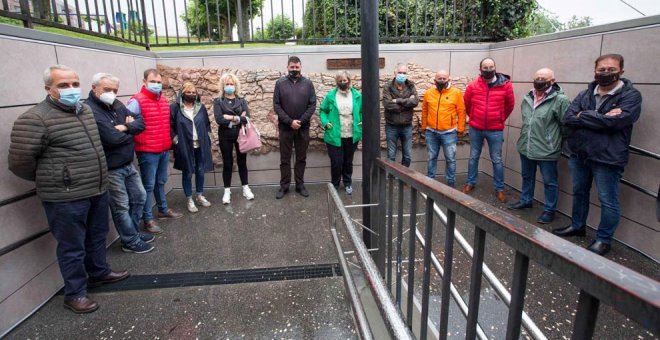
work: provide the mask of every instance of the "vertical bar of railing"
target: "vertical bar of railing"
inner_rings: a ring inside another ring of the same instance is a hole
[[[305,0],[301,0],[301,7],[303,22],[301,29],[302,31],[302,35],[298,38],[302,38],[304,41],[306,34],[305,15]]]
[[[265,32],[264,20],[264,15],[263,6],[264,2],[262,1],[260,10],[261,22],[261,30],[262,34],[261,35],[261,39],[264,40],[266,39]]]
[[[382,248],[386,251],[386,284],[387,288],[391,293],[392,281],[392,272],[391,261],[392,257],[391,238],[393,227],[393,202],[394,178],[391,174],[388,178],[387,188],[388,192],[387,205],[387,224],[386,229],[384,235],[385,243],[382,244],[386,247]]]
[[[254,34],[253,13],[252,4],[252,0],[249,0],[249,10],[250,28],[250,34],[249,41],[254,40]]]
[[[280,0],[281,4],[281,14],[282,24],[280,25],[281,27],[281,33],[283,37],[284,35],[284,31],[285,25],[283,24],[284,22],[284,5],[283,1],[285,0]]]
[[[448,332],[449,309],[450,303],[453,256],[454,236],[456,215],[453,210],[448,210],[447,215],[445,242],[445,254],[444,258],[442,282],[441,297],[439,331],[439,339],[446,339]]]
[[[125,21],[122,10],[121,5],[121,0],[118,0],[118,9],[120,16],[120,26],[121,36],[123,40],[125,38],[124,27],[124,21]]]
[[[409,17],[408,12],[409,12],[407,8],[404,8],[405,18],[405,37],[407,38],[409,35],[408,31]]]
[[[344,38],[348,38],[349,37],[348,26],[348,0],[345,0],[344,3],[344,25],[343,23],[344,29]]]
[[[80,13],[80,11],[79,0],[75,0],[75,8],[77,20],[78,26],[78,28],[83,29],[82,19]]]
[[[456,0],[452,0],[452,9],[453,7],[452,14],[452,37],[456,38],[455,37],[456,33],[455,34],[456,18]]]
[[[89,31],[92,31],[91,17],[89,5],[88,0],[85,0],[85,6],[86,18],[87,26]]]
[[[94,1],[96,15],[95,15],[97,23],[97,28],[99,33],[102,33],[101,28],[101,24],[100,20],[99,13],[98,1]]]
[[[428,1],[424,1],[423,10],[423,33],[422,31],[423,36],[427,37],[428,35],[426,29],[427,31],[427,9]]]
[[[219,0],[215,0],[216,10],[216,18],[217,22],[216,23],[216,27],[218,34],[218,40],[221,41],[220,19],[220,15]]]
[[[201,43],[201,20],[200,16],[199,3],[196,2],[202,0],[195,0],[195,12],[194,12],[197,24],[196,27],[196,34],[198,42],[199,43]]]
[[[132,6],[132,0],[128,0],[127,2],[128,20],[128,41],[137,40],[135,39],[130,38],[133,36],[133,38],[135,37],[134,26],[133,22],[134,22]]]
[[[293,32],[295,38],[295,11],[294,0],[291,0],[291,4],[292,18]]]
[[[386,210],[387,202],[386,196],[387,186],[387,172],[383,169],[379,168],[378,187],[378,201],[377,220],[375,225],[378,229],[378,240],[377,238],[378,249],[376,259],[376,263],[381,276],[381,277],[385,277],[386,240],[386,230],[387,228],[385,224],[387,215],[387,208]]]
[[[144,37],[144,41],[146,50],[150,50],[149,33],[147,18],[145,2],[145,0],[140,0],[141,11],[143,32]],[[155,27],[155,22],[154,25]]]
[[[271,21],[270,19],[271,24],[271,28],[274,30],[268,35],[267,39],[274,39],[275,33],[275,28],[273,24],[274,22],[274,17],[273,0],[270,0],[271,16]],[[266,31],[264,26],[264,36],[266,36]]]
[[[57,10],[57,5],[56,0],[52,0],[51,2],[51,6],[53,11],[53,20],[55,23],[59,23],[59,16]],[[6,7],[5,7],[3,8],[8,8]],[[104,4],[105,6],[105,1]]]
[[[104,18],[104,22],[105,30],[107,35],[111,35],[110,30],[110,26],[109,22],[110,18],[108,16],[107,9],[107,5],[105,0],[103,0],[103,6]]]
[[[236,19],[238,30],[238,34],[239,38],[240,48],[244,48],[244,42],[243,21],[243,17],[241,4],[241,0],[236,0],[237,8],[237,14]]]
[[[401,264],[403,230],[404,210],[403,212],[404,202],[404,186],[402,181],[399,182],[398,199],[398,210],[399,214],[397,222],[397,228],[396,255],[395,253],[396,261],[396,279],[395,300],[398,308],[401,309],[401,294],[402,284],[401,280],[402,276],[402,262]]]
[[[465,41],[465,36],[466,18],[467,16],[465,12],[466,8],[466,1],[464,0],[462,2],[463,6],[462,11],[463,15],[462,20],[461,31],[462,37],[462,41]]]
[[[580,290],[576,315],[574,324],[573,333],[571,339],[575,340],[582,339],[592,339],[595,328],[599,307],[600,301],[584,290]]]
[[[356,0],[355,3],[356,21],[356,27],[360,27],[360,18],[361,10],[362,9],[358,10],[358,6],[359,0]],[[360,32],[359,34],[361,34]]]
[[[429,309],[430,280],[431,272],[431,260],[433,223],[434,209],[433,211],[434,202],[432,198],[427,197],[426,202],[425,214],[426,222],[424,241],[425,242],[423,250],[424,256],[423,261],[422,296],[422,307],[420,323],[420,335],[419,339],[424,340],[427,338],[428,315]],[[414,237],[411,229],[411,233],[410,237]]]
[[[337,39],[337,1],[333,1],[332,4],[333,2],[333,30],[334,30],[333,34],[333,38]]]
[[[438,27],[437,22],[437,17],[439,9],[438,7],[439,7],[440,0],[435,0],[434,5],[435,5],[434,8],[433,12],[434,14],[434,23],[433,34],[434,36],[438,36],[438,30],[437,32]]]
[[[315,10],[316,6],[315,1],[311,1],[312,7],[312,36],[313,38],[316,37],[316,32],[317,34],[316,27],[316,14]]]
[[[20,9],[23,16],[23,26],[26,28],[33,28],[33,27],[30,10],[29,8],[29,4],[28,0],[20,0],[19,3]]]
[[[475,339],[477,334],[477,329],[480,299],[480,294],[482,279],[486,232],[475,225],[474,246],[474,252],[471,270],[471,283],[469,292],[468,313],[466,329],[466,339]]]
[[[169,35],[169,29],[167,21],[167,14],[165,0],[162,0],[163,10],[163,14],[165,29],[166,40],[166,44],[168,45],[170,44]],[[175,22],[176,20],[176,10],[175,13]]]
[[[178,45],[180,42],[180,36],[178,26],[178,20],[176,12],[177,13],[176,2],[178,1],[173,1],[174,15],[174,20],[175,26],[176,40]]]
[[[232,27],[230,17],[231,19],[230,9],[230,5],[229,0],[226,0],[227,16],[227,28],[228,40],[226,41],[233,41]]]
[[[207,39],[210,44],[211,41],[211,28],[210,15],[209,8],[208,4],[209,0],[204,0],[205,2],[206,17],[207,29],[207,35],[208,33]]]
[[[415,257],[415,233],[417,221],[417,190],[411,187],[410,196],[411,194],[410,203],[410,223],[408,241],[409,250],[408,257],[408,283],[407,281],[408,288],[406,320],[408,328],[412,330],[413,307],[414,289]]]
[[[447,0],[444,0],[443,11],[443,35],[446,39],[447,33]]]
[[[113,0],[110,0],[111,15],[113,24],[112,28],[113,30],[114,36],[116,37],[118,36],[117,32],[116,17]]]
[[[8,0],[2,0],[3,10],[8,11],[9,9],[9,7]]]
[[[511,340],[515,340],[519,339],[521,331],[522,316],[523,310],[529,264],[529,258],[521,252],[516,251],[514,266],[514,270],[512,282],[511,295],[511,301],[509,305],[509,312],[508,317],[506,339]]]
[[[66,17],[66,21],[68,26],[71,26],[70,9],[69,10],[68,0],[64,0],[64,12]]]
[[[188,15],[188,11],[187,0],[184,0],[184,14],[186,25],[187,42],[190,43],[190,20]],[[178,31],[177,29],[177,33],[178,35]],[[174,1],[175,3],[177,2],[175,1]],[[177,41],[178,43],[178,38]]]
[[[156,18],[156,14],[154,0],[151,0],[152,13],[154,32],[156,44],[159,44],[159,38]]]
[[[388,12],[390,7],[389,4],[389,0],[386,0],[385,3],[385,9],[384,13],[385,19],[384,17],[385,29],[384,27],[385,38],[387,39],[389,31],[389,19]]]

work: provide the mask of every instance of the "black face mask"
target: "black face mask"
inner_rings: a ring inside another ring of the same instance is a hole
[[[482,70],[481,73],[482,78],[486,80],[490,80],[491,79],[495,76],[496,72],[496,70],[486,70],[488,71]]]
[[[595,79],[599,86],[607,86],[612,84],[619,80],[619,76],[620,76],[618,72],[604,72],[602,73],[596,73],[595,75]]]
[[[183,100],[186,102],[187,102],[191,103],[196,101],[197,95],[184,94],[183,96]]]
[[[446,88],[448,84],[447,82],[437,81],[435,83],[437,89],[440,91]]]
[[[349,88],[349,83],[338,83],[337,86],[340,90],[345,91]]]
[[[534,80],[534,85],[535,90],[540,91],[544,91],[548,89],[551,86],[550,81],[542,80]]]
[[[301,72],[298,70],[292,70],[288,72],[288,75],[292,78],[298,78],[300,76]]]

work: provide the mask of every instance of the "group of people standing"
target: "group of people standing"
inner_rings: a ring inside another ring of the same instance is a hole
[[[64,306],[77,313],[89,313],[99,308],[98,304],[87,296],[87,286],[116,282],[129,276],[128,271],[112,271],[107,263],[105,246],[110,211],[125,252],[144,253],[153,250],[154,235],[164,232],[154,219],[177,219],[183,215],[168,207],[164,188],[167,181],[170,150],[174,150],[174,168],[182,171],[182,183],[189,213],[198,212],[197,205],[208,208],[212,204],[204,195],[204,174],[212,170],[211,126],[207,110],[194,84],[185,82],[171,105],[162,94],[162,79],[156,69],[144,71],[143,87],[125,105],[116,99],[120,80],[109,73],[95,74],[87,100],[82,104],[79,75],[69,67],[58,65],[46,69],[43,80],[47,95],[44,100],[20,116],[14,123],[9,150],[9,169],[19,177],[35,182],[52,233],[57,241],[57,258],[64,281]],[[633,123],[640,117],[641,96],[628,79],[622,78],[624,61],[621,55],[607,54],[595,61],[595,80],[571,102],[556,82],[552,70],[543,67],[533,76],[534,88],[524,96],[521,107],[523,124],[517,146],[521,158],[522,196],[509,208],[522,209],[532,207],[536,168],[540,167],[545,189],[544,213],[538,218],[538,223],[550,223],[554,218],[558,193],[557,163],[564,139],[568,138],[569,164],[573,180],[573,209],[571,225],[552,231],[559,236],[584,236],[592,181],[596,182],[601,208],[601,219],[595,240],[587,249],[602,255],[609,251],[613,234],[619,223],[618,183],[627,161]],[[434,87],[425,92],[422,104],[421,130],[426,140],[428,155],[427,176],[435,179],[438,154],[442,146],[446,164],[445,177],[448,185],[455,187],[456,145],[459,135],[465,134],[465,120],[469,117],[470,152],[467,181],[461,190],[468,194],[476,187],[479,161],[484,139],[488,143],[497,199],[505,203],[503,163],[501,157],[504,123],[514,109],[514,95],[509,76],[496,71],[494,59],[486,58],[479,65],[480,76],[468,85],[464,94],[452,85],[449,73],[441,69],[434,77]],[[291,182],[291,158],[295,149],[294,179],[296,192],[305,197],[309,196],[304,180],[310,123],[316,108],[317,98],[312,81],[301,74],[302,65],[299,57],[291,56],[287,63],[287,74],[276,82],[273,98],[273,108],[278,117],[281,179],[276,198],[281,199],[288,193]],[[337,189],[343,181],[346,194],[352,194],[353,157],[362,135],[362,96],[351,84],[351,76],[343,70],[335,76],[336,86],[323,99],[319,112],[331,165],[331,182]],[[238,147],[239,130],[249,122],[250,112],[247,101],[241,95],[239,79],[234,75],[225,73],[220,80],[221,95],[213,101],[214,114],[218,127],[218,138],[223,161],[224,205],[231,202],[231,183],[234,154],[237,161],[243,196],[249,201],[255,197],[248,185],[247,156]],[[402,147],[402,164],[409,167],[411,159],[414,110],[419,102],[415,85],[408,77],[406,64],[396,64],[393,79],[384,85],[382,97],[386,123],[387,157],[394,162],[399,141]],[[157,214],[152,211],[152,195],[156,202]],[[134,155],[138,160],[139,172],[133,165]],[[192,175],[195,179],[195,196],[192,191]]]

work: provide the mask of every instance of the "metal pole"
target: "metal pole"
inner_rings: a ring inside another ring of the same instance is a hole
[[[28,0],[20,0],[19,2],[21,13],[24,17],[23,22],[23,26],[26,28],[33,28],[33,24],[32,23]]]
[[[361,30],[362,34],[361,45],[361,55],[362,65],[361,69],[363,102],[363,147],[362,151],[363,203],[375,203],[370,194],[372,182],[370,177],[372,169],[375,165],[375,160],[379,157],[380,149],[380,105],[378,57],[379,53],[378,38],[378,0],[363,0],[361,4]],[[371,212],[377,209],[363,208],[364,223],[370,230],[374,228]],[[371,238],[367,231],[363,231],[363,237],[366,247],[371,248]]]
[[[144,0],[140,0],[141,9],[142,13],[143,29],[143,33],[145,41],[144,41],[146,46],[146,50],[150,50],[149,35],[146,12],[145,2]]]
[[[243,29],[242,24],[243,26],[243,18],[242,13],[241,0],[236,0],[237,6],[237,16],[236,20],[238,28],[239,41],[241,49],[242,48],[244,48]]]

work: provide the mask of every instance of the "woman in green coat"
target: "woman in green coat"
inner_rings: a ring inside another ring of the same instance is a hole
[[[324,137],[331,163],[331,183],[338,189],[342,179],[347,194],[352,195],[352,186],[353,158],[358,143],[362,136],[362,98],[360,93],[351,86],[350,75],[345,71],[340,71],[335,78],[337,86],[326,95],[320,107],[320,119],[325,130]]]

